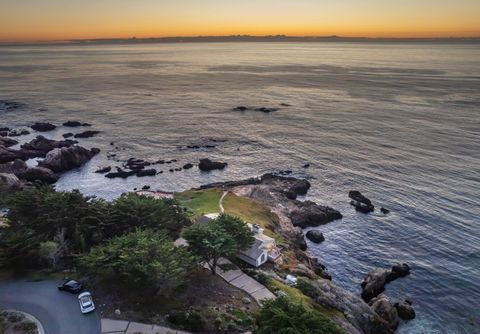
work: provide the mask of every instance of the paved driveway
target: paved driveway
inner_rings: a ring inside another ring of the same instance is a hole
[[[58,292],[57,285],[61,282],[48,280],[42,281],[32,281],[18,280],[16,281],[0,282],[0,308],[7,309],[14,309],[31,314],[39,320],[42,324],[46,334],[101,334],[101,325],[100,318],[95,311],[84,316],[80,311],[77,296],[66,292]]]

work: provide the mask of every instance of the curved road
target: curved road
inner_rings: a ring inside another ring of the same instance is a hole
[[[84,315],[80,312],[77,296],[66,292],[61,292],[56,288],[61,282],[48,280],[40,281],[32,281],[19,280],[13,281],[0,282],[0,308],[5,309],[14,309],[31,314],[41,322],[46,334],[97,334],[101,333],[101,325],[100,318],[95,311],[91,313]]]

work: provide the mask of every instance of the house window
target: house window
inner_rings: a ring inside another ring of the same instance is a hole
[[[262,254],[261,259],[262,264],[264,261],[265,263],[265,254]]]

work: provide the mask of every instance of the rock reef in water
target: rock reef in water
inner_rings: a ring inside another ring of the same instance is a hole
[[[47,132],[56,129],[56,126],[50,123],[46,122],[36,122],[30,127],[34,130],[40,132]]]
[[[362,290],[362,298],[367,302],[376,297],[385,290],[385,285],[390,282],[398,278],[406,276],[410,274],[410,269],[408,265],[404,263],[394,265],[390,271],[385,269],[377,268],[369,272],[361,284]]]
[[[313,242],[318,244],[319,243],[323,242],[325,239],[324,234],[317,230],[311,230],[306,233],[306,238]]]
[[[85,132],[78,133],[74,135],[74,138],[90,138],[94,136],[95,136],[101,132],[99,131],[87,130],[89,131],[83,131]]]
[[[42,167],[48,168],[57,173],[64,172],[81,166],[90,160],[94,156],[100,151],[94,148],[90,150],[85,149],[84,147],[78,146],[67,147],[57,148],[47,153],[45,160],[38,164]]]
[[[221,170],[225,168],[228,164],[223,162],[219,162],[213,161],[209,159],[200,159],[199,165],[198,166],[201,171]]]
[[[356,190],[353,190],[349,192],[349,197],[353,200],[351,200],[350,204],[355,207],[356,210],[363,213],[369,213],[374,211],[374,207],[371,201],[366,197]]]

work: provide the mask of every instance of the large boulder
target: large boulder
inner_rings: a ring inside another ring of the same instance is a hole
[[[349,197],[353,200],[351,200],[350,204],[355,207],[356,210],[360,212],[365,213],[373,212],[374,210],[374,206],[370,200],[359,192],[360,191],[353,190],[349,192]]]
[[[98,153],[99,149],[95,149],[87,150],[86,148],[79,146],[73,146],[67,147],[57,148],[47,153],[45,160],[39,164],[40,167],[44,167],[50,169],[56,173],[64,172],[81,166],[90,160],[94,155]]]
[[[31,182],[37,182],[45,184],[52,184],[58,181],[58,176],[51,170],[47,168],[41,167],[32,167],[34,168],[29,168],[23,172],[17,175],[20,179],[25,180]]]
[[[387,278],[390,271],[380,268],[376,268],[368,273],[361,284],[362,290],[361,297],[367,302],[376,297],[385,290],[385,285],[387,282]]]
[[[0,137],[0,146],[9,147],[13,146],[19,143],[15,140],[10,138],[4,137]]]
[[[415,318],[416,316],[415,310],[413,308],[411,302],[406,300],[406,301],[401,302],[394,305],[397,310],[399,317],[403,320],[411,320]]]
[[[1,163],[0,166],[0,173],[7,173],[14,174],[17,176],[22,173],[25,172],[28,168],[27,164],[23,160],[19,159],[17,159],[12,162]]]
[[[13,161],[17,159],[20,159],[25,160],[25,157],[23,152],[16,150],[0,145],[0,163],[4,163]]]
[[[45,132],[54,130],[56,127],[56,126],[50,123],[46,122],[37,122],[31,126],[32,129],[39,132]]]
[[[383,319],[388,323],[390,328],[394,330],[398,327],[399,323],[399,316],[396,307],[392,303],[390,299],[384,294],[380,294],[380,295],[370,301],[369,304],[374,311]]]
[[[306,233],[306,238],[313,242],[318,244],[319,243],[323,242],[325,239],[323,233],[317,230],[311,230]]]
[[[13,174],[1,173],[0,174],[0,194],[5,193],[7,193],[21,188],[22,184],[18,177]]]
[[[290,217],[293,225],[298,227],[305,228],[311,226],[313,227],[328,223],[337,219],[341,219],[342,217],[341,213],[334,209],[327,206],[319,205],[311,201],[299,202],[301,201],[296,201],[296,208],[290,212]]]
[[[369,272],[361,284],[362,290],[362,297],[367,303],[373,298],[377,296],[384,291],[386,284],[398,278],[406,276],[410,274],[410,267],[405,263],[394,265],[390,271],[381,268],[377,268]]]
[[[200,162],[198,166],[201,171],[221,170],[225,168],[228,164],[226,163],[213,161],[209,159],[200,159]]]
[[[34,139],[27,143],[21,145],[22,150],[27,151],[38,152],[38,157],[43,157],[50,151],[56,148],[67,147],[72,146],[78,142],[70,140],[59,141],[46,138],[40,135]]]
[[[311,282],[314,289],[311,296],[318,304],[331,309],[335,309],[341,312],[342,316],[338,319],[348,322],[344,327],[348,333],[381,334],[394,334],[388,323],[375,312],[359,297],[337,286],[328,280],[323,279],[319,279]]]

